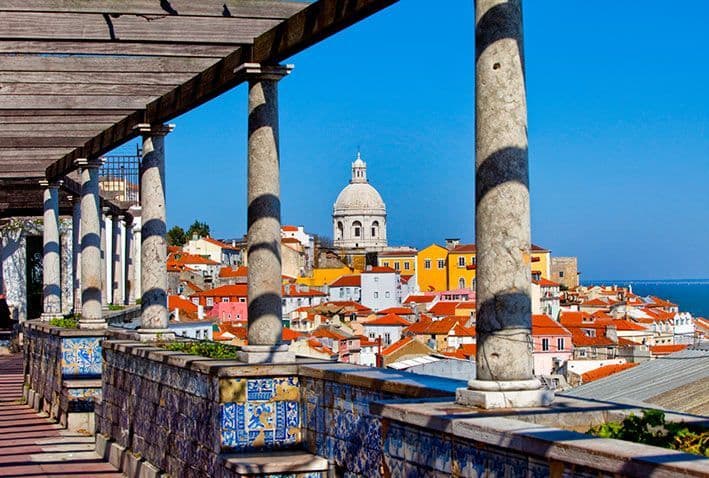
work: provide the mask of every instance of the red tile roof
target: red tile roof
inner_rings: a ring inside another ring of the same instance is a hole
[[[412,324],[400,316],[393,314],[388,314],[386,315],[369,321],[364,324],[366,326],[374,325],[377,326],[401,326],[406,327]]]
[[[409,308],[405,307],[389,307],[391,308],[384,309],[377,312],[377,315],[386,315],[390,314],[403,315],[411,315],[415,313]]]
[[[363,275],[365,273],[395,273],[399,272],[389,267],[379,266],[371,266],[371,269],[369,266],[367,270],[362,271]]]
[[[282,338],[283,340],[288,342],[296,340],[300,337],[304,335],[303,333],[299,332],[285,326],[282,330]]]
[[[321,327],[312,332],[311,336],[318,338],[327,338],[335,340],[343,340],[347,338],[345,335],[336,332],[327,327]]]
[[[639,324],[627,319],[617,319],[609,321],[611,322],[607,325],[613,325],[618,331],[647,331],[648,329]]]
[[[435,295],[410,295],[405,299],[404,304],[411,303],[427,303],[431,302],[435,299]]]
[[[314,338],[310,338],[308,341],[308,346],[312,349],[318,352],[326,354],[331,356],[336,354],[328,347],[321,343],[318,339]]]
[[[474,244],[461,244],[456,246],[450,250],[450,253],[475,253],[476,251],[476,245]]]
[[[544,278],[542,276],[542,278],[532,281],[536,284],[541,286],[542,287],[560,287],[560,284]]]
[[[229,244],[219,241],[208,236],[207,237],[203,237],[202,239],[223,249],[234,250],[238,250],[238,248]]]
[[[532,317],[532,336],[572,336],[571,332],[547,315],[542,315],[534,314]]]
[[[287,225],[283,225],[282,228],[283,231],[293,232],[297,232],[298,231],[298,227],[297,226]]]
[[[203,265],[219,265],[219,263],[210,259],[201,256],[188,253],[184,252],[177,252],[169,255],[167,259],[167,264],[168,268],[173,267],[196,264]]]
[[[581,377],[583,383],[586,383],[600,379],[608,376],[628,369],[638,365],[637,363],[623,363],[621,364],[614,364],[603,366],[601,367],[582,374]]]
[[[467,360],[471,358],[475,358],[476,354],[477,346],[476,344],[462,344],[458,349],[453,352],[443,352],[444,355],[456,358],[463,359]]]
[[[416,340],[414,337],[405,337],[390,345],[382,350],[382,355],[385,356],[389,355],[407,345]]]
[[[412,324],[404,330],[407,333],[411,333],[417,335],[447,335],[458,325],[463,325],[467,321],[467,317],[461,317],[449,316],[439,320],[434,321],[429,318],[423,319],[416,323]]]
[[[413,276],[414,275],[402,275],[404,274],[400,275],[400,282],[403,284],[407,284]]]
[[[651,355],[660,356],[668,355],[672,353],[678,352],[687,348],[688,344],[675,344],[671,345],[658,345],[650,346]]]
[[[329,287],[361,287],[361,275],[343,275],[338,278],[329,285]]]
[[[180,296],[176,295],[168,295],[168,309],[171,311],[177,309],[179,309],[189,314],[197,314],[198,310],[198,306],[194,304],[190,301]]]
[[[293,285],[289,285],[282,288],[282,293],[283,297],[318,297],[327,296],[327,294],[318,290],[312,289],[308,289],[302,290],[299,286]]]
[[[377,346],[379,345],[377,341],[375,340],[370,339],[370,338],[363,335],[357,336],[360,340],[360,346],[363,347],[368,347]]]
[[[247,297],[248,293],[247,284],[231,284],[195,293],[190,297]]]
[[[600,336],[592,337],[587,336],[580,328],[570,328],[569,330],[572,334],[572,342],[575,347],[607,347],[616,345],[613,341],[604,335]],[[599,329],[597,333],[601,330]]]
[[[456,308],[459,302],[451,301],[440,301],[428,310],[428,312],[434,315],[439,316],[444,316],[455,315]]]
[[[224,267],[220,269],[218,276],[221,278],[244,277],[247,277],[248,273],[248,268],[245,266],[240,266],[236,268],[230,267]]]

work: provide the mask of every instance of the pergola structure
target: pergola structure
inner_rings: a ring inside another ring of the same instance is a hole
[[[165,123],[243,82],[248,82],[248,241],[249,283],[248,342],[241,359],[248,362],[290,360],[281,345],[280,200],[277,81],[291,71],[278,63],[391,4],[397,0],[318,0],[311,3],[263,0],[0,0],[0,189],[28,178],[44,181],[44,234],[45,314],[56,314],[59,297],[53,296],[58,279],[57,230],[60,182],[68,175],[80,170],[80,216],[82,328],[102,328],[101,239],[98,171],[101,155],[139,135],[143,141],[140,177],[141,237],[141,331],[146,339],[167,331],[166,284],[165,144],[164,138],[172,129]],[[459,402],[491,407],[525,406],[550,402],[532,371],[529,183],[521,0],[476,0],[476,243],[478,247],[478,342],[477,379],[459,394]],[[17,197],[5,194],[0,209],[17,211]]]

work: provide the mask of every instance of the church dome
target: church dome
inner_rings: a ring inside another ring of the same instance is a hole
[[[374,213],[385,213],[386,208],[383,199],[377,190],[372,186],[368,182],[366,174],[366,164],[362,159],[359,151],[356,159],[352,164],[352,178],[349,183],[340,193],[337,198],[334,205],[334,214],[345,213],[349,211],[359,211],[363,210]]]

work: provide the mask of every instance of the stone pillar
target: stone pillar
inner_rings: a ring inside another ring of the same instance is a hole
[[[80,251],[81,247],[80,225],[81,217],[81,197],[73,197],[72,206],[73,206],[72,215],[72,274],[73,278],[72,282],[73,292],[73,310],[75,314],[81,312],[81,284],[80,280],[81,274],[80,259],[81,255]]]
[[[5,299],[6,295],[4,279],[4,235],[0,229],[0,299]]]
[[[62,315],[70,315],[73,311],[74,292],[73,285],[74,272],[73,269],[73,242],[72,231],[67,228],[60,221],[60,256],[62,311]]]
[[[476,298],[477,302],[477,332],[476,379],[469,382],[467,389],[459,389],[456,397],[459,403],[487,408],[512,408],[548,405],[554,396],[541,389],[541,382],[533,376],[533,344],[531,334],[531,253],[526,100],[524,67],[521,0],[476,0],[476,234],[477,256]]]
[[[54,317],[61,317],[61,278],[59,222],[59,191],[62,181],[50,182],[42,180],[39,184],[44,187],[43,245],[43,307],[42,320],[48,320]]]
[[[155,339],[157,334],[166,335],[168,328],[167,292],[167,273],[166,266],[167,254],[166,231],[166,212],[164,136],[173,130],[174,125],[152,125],[142,124],[137,127],[143,138],[143,154],[140,171],[140,194],[142,222],[141,235],[141,283],[142,288],[141,303],[141,326],[139,331],[143,340]]]
[[[99,168],[102,163],[102,159],[78,159],[75,163],[81,170],[81,212],[80,216],[81,248],[80,264],[81,274],[81,317],[79,323],[80,329],[98,329],[107,327],[102,315],[102,280],[100,243],[101,239],[101,216],[99,190]]]
[[[282,331],[282,277],[280,245],[280,195],[278,127],[278,102],[277,85],[279,80],[290,72],[291,66],[268,66],[257,64],[244,64],[241,70],[249,80],[248,109],[248,208],[247,216],[248,306],[248,344],[239,355],[240,359],[249,363],[293,361],[293,355],[289,353],[287,345],[281,345]]]
[[[140,206],[131,207],[131,212],[133,216],[131,250],[131,266],[133,274],[131,276],[131,289],[132,293],[130,300],[130,304],[137,304],[139,299],[141,299],[142,291],[141,271],[142,269],[141,261],[142,255],[141,251],[142,243],[141,230],[142,228],[141,215],[141,210]]]
[[[116,287],[114,299],[114,303],[121,305],[125,305],[125,282],[126,260],[126,223],[124,214],[117,216],[116,241],[116,246],[115,277]]]
[[[104,306],[106,307],[113,302],[114,281],[113,278],[114,254],[113,250],[114,238],[113,218],[108,207],[103,207],[104,217],[104,244],[103,244],[105,275],[104,281],[105,301]]]

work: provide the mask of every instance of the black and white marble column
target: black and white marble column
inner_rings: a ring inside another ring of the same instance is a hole
[[[113,272],[114,266],[114,242],[115,231],[113,217],[108,207],[103,207],[104,217],[104,243],[103,245],[105,274],[104,283],[104,297],[105,301],[104,305],[106,308],[109,304],[113,304],[114,282]]]
[[[248,346],[244,346],[239,358],[247,363],[293,361],[293,355],[289,353],[287,345],[282,345],[282,272],[280,248],[281,235],[280,198],[280,169],[278,123],[278,81],[290,72],[292,66],[268,66],[257,64],[245,64],[243,70],[249,80],[248,109],[248,210],[247,214],[248,308]]]
[[[173,129],[173,125],[139,125],[138,129],[143,138],[143,154],[140,171],[141,231],[141,325],[139,331],[142,339],[149,340],[168,332],[167,281],[166,202],[164,137]]]
[[[102,163],[101,159],[79,159],[74,163],[81,169],[81,212],[80,216],[81,248],[80,266],[81,270],[81,315],[78,326],[82,329],[98,329],[107,327],[102,312],[102,298],[101,235],[101,215],[99,191],[99,169]]]
[[[62,313],[61,302],[61,267],[60,254],[61,248],[59,230],[59,191],[62,181],[49,182],[40,180],[40,184],[45,188],[43,196],[44,201],[43,232],[43,307],[42,320],[48,320],[55,317],[61,317]]]
[[[115,276],[116,288],[114,294],[114,303],[121,306],[125,304],[126,250],[126,221],[124,215],[118,215],[117,220],[115,254],[116,259],[114,272]]]
[[[81,309],[81,267],[80,263],[81,251],[81,237],[80,232],[81,210],[81,196],[72,198],[72,274],[73,278],[72,282],[73,292],[73,309],[74,313],[79,313]]]

